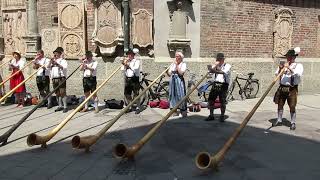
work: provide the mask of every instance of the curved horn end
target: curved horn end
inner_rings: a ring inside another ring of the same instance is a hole
[[[117,144],[113,149],[113,155],[117,158],[122,158],[126,157],[128,150],[127,146],[124,144]]]
[[[27,139],[27,143],[29,147],[30,146],[38,145],[42,144],[43,146],[40,147],[46,147],[45,143],[46,143],[45,137],[44,139],[42,136],[39,136],[34,133],[33,133],[29,135]]]
[[[209,168],[210,166],[211,168],[212,160],[210,154],[207,152],[202,152],[198,153],[195,160],[196,166],[200,169],[204,170]]]
[[[76,149],[86,149],[86,152],[89,152],[89,149],[92,144],[94,144],[94,143],[96,140],[97,139],[96,136],[90,136],[82,137],[82,138],[79,136],[74,136],[72,139],[71,144],[72,142],[72,147]]]

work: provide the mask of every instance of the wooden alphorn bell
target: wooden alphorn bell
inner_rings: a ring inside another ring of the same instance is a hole
[[[253,108],[244,119],[240,126],[236,129],[232,135],[224,145],[218,152],[217,154],[211,156],[208,152],[202,152],[198,153],[195,159],[196,166],[200,169],[204,170],[210,168],[212,168],[217,169],[219,164],[223,159],[228,150],[229,150],[239,136],[242,131],[245,127],[255,112],[260,105],[268,94],[274,85],[279,79],[281,77],[285,70],[285,68],[284,67],[272,82],[259,100]]]
[[[118,158],[127,158],[131,159],[134,158],[135,154],[143,147],[143,145],[147,143],[157,131],[166,121],[179,107],[182,103],[186,101],[187,99],[191,94],[200,84],[204,79],[206,79],[209,72],[207,72],[187,94],[177,103],[175,107],[154,126],[142,139],[132,146],[128,148],[125,144],[120,143],[116,145],[113,149],[113,155]]]
[[[90,100],[90,98],[94,95],[111,79],[121,67],[120,65],[117,69],[113,71],[110,76],[99,85],[94,92],[91,93],[89,97],[85,99],[85,101],[80,104],[77,108],[62,121],[59,125],[46,135],[44,136],[40,136],[34,133],[30,134],[27,139],[27,143],[29,146],[40,145],[44,148],[47,147],[46,143],[54,137],[67,123],[85,104],[86,103]]]
[[[109,128],[111,128],[114,123],[124,114],[128,111],[130,107],[144,95],[145,95],[148,90],[155,84],[157,80],[165,74],[170,67],[170,66],[165,70],[156,78],[150,83],[148,87],[147,87],[136,97],[124,108],[120,111],[118,115],[111,120],[107,125],[96,134],[94,135],[83,137],[78,136],[74,136],[72,139],[72,147],[74,148],[81,149],[85,149],[86,152],[88,152],[90,147],[94,144],[106,133]]]

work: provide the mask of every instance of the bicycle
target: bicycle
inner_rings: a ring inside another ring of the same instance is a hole
[[[235,73],[237,74],[236,77],[231,84],[227,94],[227,101],[231,101],[235,99],[233,96],[233,91],[236,85],[238,85],[239,89],[239,94],[240,96],[243,101],[245,96],[246,99],[255,98],[259,90],[259,85],[260,87],[259,80],[255,78],[253,78],[254,74],[255,73],[250,73],[246,74],[250,77],[247,78],[241,77],[238,76],[246,76],[241,73]],[[245,86],[241,86],[240,82],[239,84],[239,79],[240,80],[246,81],[244,85]],[[244,95],[243,97],[243,93]]]
[[[213,83],[209,80],[208,81],[204,83],[197,88],[198,94],[197,94],[200,100],[204,100],[206,102],[208,101],[209,93],[209,88],[212,84]],[[187,85],[187,91],[188,91],[193,87],[191,86],[195,86],[197,82],[196,78],[196,74],[195,73],[191,73],[190,70],[186,70],[190,73],[189,78]],[[188,103],[192,103],[192,102],[189,97],[187,100]],[[211,79],[212,76],[210,75],[206,78],[209,79]]]
[[[162,75],[156,83],[147,91],[145,95],[142,96],[140,101],[140,105],[143,105],[147,97],[147,103],[151,100],[156,100],[156,99],[160,101],[163,98],[168,99],[169,97],[169,81],[163,81],[163,80],[165,77],[165,75]],[[138,91],[142,92],[145,88],[149,86],[149,84],[153,81],[146,78],[146,77],[151,74],[147,73],[140,72],[140,73],[142,76],[140,83],[140,90]]]

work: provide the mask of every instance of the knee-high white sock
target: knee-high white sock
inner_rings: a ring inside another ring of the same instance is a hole
[[[98,103],[99,101],[97,96],[94,100],[95,107],[95,111],[98,112],[99,110]]]
[[[85,109],[89,109],[88,108],[89,104],[88,106],[89,102],[86,102],[84,106]]]
[[[67,107],[67,96],[65,96],[61,99],[63,100],[64,109],[68,108]]]
[[[46,100],[48,101],[48,105],[51,105],[51,96]]]
[[[63,107],[62,101],[62,97],[58,97],[58,103],[59,107]]]
[[[291,115],[291,123],[296,123],[296,112],[292,113],[290,113]]]
[[[282,122],[283,110],[278,110],[278,117],[277,121],[280,122]]]

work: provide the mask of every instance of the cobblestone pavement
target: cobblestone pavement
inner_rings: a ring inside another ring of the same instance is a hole
[[[137,154],[134,160],[120,160],[113,157],[112,148],[118,143],[133,144],[143,137],[146,132],[170,110],[152,109],[148,108],[138,115],[131,113],[125,114],[91,149],[90,153],[86,153],[82,150],[72,149],[70,141],[74,135],[82,136],[96,134],[111,118],[118,114],[119,110],[104,109],[97,114],[93,112],[79,113],[48,143],[48,149],[43,149],[38,146],[29,147],[26,143],[26,138],[28,134],[35,132],[40,135],[45,135],[68,115],[60,112],[55,114],[51,109],[42,108],[37,111],[11,135],[7,145],[0,147],[0,180],[25,179],[69,179],[147,180],[186,180],[199,179],[252,180],[265,180],[269,179],[276,180],[320,180],[320,174],[320,111],[320,94],[299,96],[299,103],[297,107],[297,129],[291,132],[287,126],[271,127],[271,123],[276,117],[276,107],[272,102],[271,96],[266,98],[236,142],[229,151],[220,166],[219,171],[200,171],[195,165],[195,155],[201,151],[207,151],[212,154],[218,151],[252,108],[258,99],[253,99],[242,101],[234,101],[228,104],[226,113],[228,117],[225,123],[220,123],[216,121],[207,122],[202,120],[208,115],[208,109],[203,109],[197,113],[189,113],[187,118],[171,117],[157,133]],[[20,109],[11,105],[0,107],[0,134],[4,133],[25,114],[33,107],[27,107]],[[290,120],[287,105],[286,107],[284,117]]]

